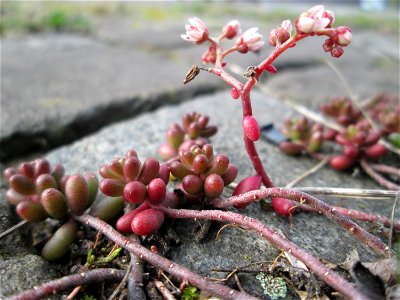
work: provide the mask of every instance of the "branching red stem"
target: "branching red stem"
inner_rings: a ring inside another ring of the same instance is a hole
[[[262,189],[245,193],[240,195],[231,197],[227,199],[215,199],[212,201],[212,205],[219,208],[224,208],[236,205],[246,205],[255,201],[267,198],[285,198],[309,205],[320,213],[323,214],[351,233],[365,244],[370,247],[379,254],[390,255],[390,250],[380,239],[366,231],[354,222],[341,214],[328,204],[308,194],[291,189],[283,188],[269,188],[267,189]]]
[[[383,216],[375,215],[364,212],[358,210],[345,208],[341,207],[333,206],[334,209],[340,213],[352,219],[369,222],[371,223],[376,222],[380,222],[386,227],[390,228],[391,226],[391,219]],[[400,221],[393,220],[393,227],[394,229],[399,231],[400,229]]]
[[[100,231],[110,239],[120,246],[140,257],[142,259],[161,269],[182,280],[188,282],[202,290],[207,291],[216,296],[222,297],[223,299],[242,300],[255,300],[256,298],[245,293],[237,291],[223,285],[213,282],[205,277],[199,275],[180,265],[157,254],[138,244],[132,242],[126,237],[122,235],[108,224],[95,217],[84,214],[86,215],[76,216],[75,219],[87,225]]]
[[[395,176],[400,177],[400,169],[398,168],[382,164],[375,164],[369,163],[369,166],[374,170],[378,172],[383,173],[390,174]]]
[[[371,168],[366,160],[361,160],[360,163],[361,166],[366,173],[379,184],[384,187],[391,190],[400,191],[400,186],[386,179],[382,176],[380,175]]]
[[[94,269],[89,271],[77,274],[67,276],[54,280],[42,284],[31,289],[25,291],[13,296],[9,297],[8,300],[35,300],[40,299],[44,297],[52,295],[74,287],[94,283],[106,281],[111,281],[116,282],[122,280],[125,274],[125,270],[109,269]]]
[[[353,285],[338,274],[323,264],[316,258],[289,240],[277,231],[272,230],[260,222],[250,217],[228,211],[212,210],[199,210],[173,209],[160,206],[159,208],[163,210],[168,216],[175,218],[185,218],[194,219],[215,220],[221,222],[227,221],[237,224],[255,231],[265,238],[275,246],[280,249],[290,253],[301,261],[313,272],[320,278],[329,285],[344,296],[350,299],[367,299],[367,297],[353,287]]]

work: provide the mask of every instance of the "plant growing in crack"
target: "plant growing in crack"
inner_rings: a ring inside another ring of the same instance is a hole
[[[220,198],[225,187],[235,180],[238,170],[225,154],[217,154],[207,139],[217,132],[216,127],[208,125],[208,117],[194,112],[184,115],[182,125],[172,124],[167,134],[167,143],[159,148],[160,156],[167,161],[160,164],[158,160],[151,157],[141,162],[135,150],[131,150],[123,157],[117,157],[108,164],[101,166],[99,172],[103,178],[99,184],[94,174],[63,176],[63,170],[60,166],[51,171],[49,167],[41,167],[45,160],[23,164],[17,169],[9,168],[4,172],[10,183],[7,199],[12,204],[17,206],[17,213],[28,221],[42,221],[49,216],[66,222],[54,235],[48,243],[54,248],[63,249],[54,256],[46,255],[47,249],[42,252],[47,259],[55,260],[66,254],[66,250],[72,242],[79,222],[100,231],[117,245],[127,250],[138,261],[126,270],[129,291],[143,299],[140,259],[146,261],[155,267],[180,280],[183,286],[190,285],[224,299],[256,299],[251,295],[212,281],[158,254],[155,248],[148,249],[141,245],[137,236],[147,236],[159,231],[166,217],[178,219],[209,220],[232,223],[254,232],[280,249],[301,261],[310,271],[343,296],[350,299],[369,299],[366,295],[345,278],[308,252],[289,240],[281,233],[255,219],[226,209],[233,206],[239,209],[261,199],[271,198],[274,209],[279,215],[292,215],[296,207],[321,213],[338,224],[380,255],[391,256],[391,249],[378,238],[365,230],[347,217],[373,222],[377,220],[396,230],[400,230],[400,222],[356,211],[350,211],[334,207],[308,194],[288,188],[275,187],[258,154],[255,145],[260,136],[260,128],[253,114],[250,93],[260,77],[266,71],[272,73],[278,72],[272,63],[284,52],[294,47],[300,40],[317,35],[327,37],[323,45],[323,50],[338,58],[343,54],[343,48],[350,44],[352,36],[349,28],[342,26],[334,28],[334,13],[319,5],[301,14],[295,21],[295,34],[288,19],[270,32],[269,42],[275,49],[259,65],[250,67],[246,71],[247,82],[243,83],[228,73],[224,68],[228,55],[234,52],[245,53],[259,50],[265,45],[257,28],[250,28],[242,34],[239,21],[232,21],[223,27],[221,35],[214,39],[205,24],[197,18],[190,19],[182,38],[197,44],[208,43],[208,48],[201,60],[214,66],[206,69],[193,66],[183,83],[191,82],[202,69],[218,76],[230,86],[232,99],[241,99],[243,114],[242,123],[245,148],[257,175],[243,179],[236,187],[232,197]],[[111,280],[121,280],[125,274],[119,270],[111,269],[95,270],[49,282],[11,297],[10,299],[36,299],[69,288],[96,281]],[[309,152],[318,146],[319,140],[307,131],[304,139],[307,143]],[[172,192],[167,190],[172,177],[181,181]],[[284,283],[276,282],[280,288],[274,292],[274,298],[284,295]],[[222,49],[222,41],[235,39],[234,44],[227,50]],[[110,221],[117,218],[115,229],[103,220]],[[105,199],[101,193],[94,203],[99,187],[101,192],[109,197]],[[309,129],[306,121],[300,121],[301,128]],[[160,293],[168,292],[158,285]],[[126,210],[121,217],[123,205]],[[289,132],[292,124],[288,124]]]

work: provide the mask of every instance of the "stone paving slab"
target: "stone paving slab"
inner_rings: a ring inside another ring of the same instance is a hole
[[[135,148],[142,159],[151,156],[156,156],[157,146],[164,141],[166,129],[171,122],[179,121],[183,113],[195,110],[210,116],[210,124],[219,125],[219,132],[211,140],[217,152],[227,154],[232,162],[239,166],[239,178],[255,174],[244,151],[241,133],[241,105],[239,101],[231,100],[228,90],[208,96],[202,96],[178,105],[164,107],[137,117],[108,126],[98,132],[72,144],[49,152],[46,156],[52,163],[62,162],[69,174],[87,171],[97,172],[100,165],[108,162],[116,156],[123,156],[128,149]],[[267,242],[256,235],[232,228],[225,229],[218,240],[214,240],[220,225],[214,225],[204,243],[194,243],[194,233],[197,223],[193,221],[176,221],[173,226],[182,242],[166,254],[172,259],[202,274],[217,277],[224,276],[220,273],[210,271],[215,268],[233,268],[253,262],[273,260],[279,252]],[[259,203],[255,203],[240,212],[258,219],[272,228],[281,230],[287,237],[322,259],[337,264],[342,263],[353,249],[357,249],[362,261],[372,261],[377,257],[353,237],[323,216],[305,213],[296,215],[292,222],[286,218],[278,217],[272,212],[260,209]],[[314,160],[306,158],[295,158],[284,155],[276,147],[261,140],[256,144],[260,154],[276,185],[283,186],[316,164]],[[348,173],[334,171],[328,168],[324,168],[306,179],[299,184],[305,186],[321,186],[359,188],[377,188],[376,184],[361,174],[354,176]],[[261,124],[272,122],[279,126],[286,117],[295,113],[290,108],[286,107],[277,100],[255,91],[252,98],[255,115]],[[340,203],[345,206],[390,216],[391,201],[370,201],[358,199]],[[254,295],[262,296],[262,290],[254,275],[240,275],[245,290]],[[11,263],[15,265],[15,260],[8,256],[2,262],[5,268]],[[27,285],[15,284],[13,290],[24,289]],[[291,291],[286,299],[297,299]],[[335,203],[341,200],[325,198],[328,202]],[[10,236],[11,239],[20,236],[18,232]],[[395,215],[399,217],[400,212],[398,208]]]
[[[210,115],[211,124],[217,124],[220,129],[218,133],[212,140],[218,153],[226,153],[239,168],[239,179],[254,174],[242,145],[241,112],[240,102],[231,100],[227,92],[221,92],[211,96],[205,96],[177,106],[166,107],[151,113],[146,113],[134,119],[110,126],[96,134],[82,140],[49,153],[46,157],[53,162],[63,162],[69,173],[98,170],[94,167],[109,161],[115,156],[122,155],[133,146],[142,158],[156,155],[156,146],[164,141],[165,131],[169,123],[180,118],[183,113],[194,110]],[[191,221],[175,222],[177,231],[181,239],[182,243],[168,254],[174,260],[203,274],[218,276],[223,275],[211,272],[212,268],[232,268],[257,260],[273,260],[278,252],[265,241],[254,235],[246,234],[237,229],[226,229],[219,240],[214,240],[218,224],[203,244],[193,242],[193,233],[187,228],[194,228],[196,223]],[[324,260],[337,264],[343,262],[352,249],[357,249],[363,261],[376,258],[369,250],[340,228],[324,217],[312,214],[300,214],[295,217],[291,226],[288,219],[277,217],[274,213],[261,210],[259,204],[255,203],[242,212],[254,217],[274,228],[282,230],[286,236]],[[276,185],[282,186],[312,167],[317,161],[305,158],[295,158],[284,155],[274,146],[262,141],[257,144],[259,152]],[[315,175],[304,180],[300,185],[307,186],[322,186],[358,188],[377,188],[374,182],[361,175],[354,177],[346,173],[337,172],[325,167]],[[278,125],[282,123],[284,117],[294,113],[272,98],[256,92],[253,96],[254,112],[260,123],[273,122]],[[346,206],[389,215],[392,202],[384,202],[356,200],[345,202]],[[251,276],[247,279],[250,285],[244,288],[251,293],[261,296],[256,283]],[[335,202],[339,200],[329,200]]]

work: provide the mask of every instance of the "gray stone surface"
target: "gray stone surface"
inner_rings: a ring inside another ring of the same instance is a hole
[[[212,82],[208,76],[200,76],[198,81],[190,89],[183,86],[182,81],[191,64],[187,59],[187,55],[177,56],[167,56],[163,53],[152,53],[145,49],[140,50],[136,47],[125,47],[111,46],[88,37],[82,37],[64,34],[60,35],[45,34],[31,37],[5,39],[2,43],[2,60],[1,69],[2,73],[1,90],[2,105],[1,120],[0,159],[5,159],[20,152],[25,154],[31,152],[31,148],[44,149],[75,140],[83,135],[94,131],[108,123],[141,113],[169,103],[177,102],[201,92],[211,92],[222,84],[218,81]]]
[[[0,296],[2,299],[15,293],[32,287],[39,284],[56,278],[58,274],[53,270],[50,264],[41,257],[33,254],[28,254],[26,255],[16,256],[6,260],[0,259]],[[55,299],[55,297],[49,297],[49,299]]]
[[[63,162],[69,173],[89,171],[97,171],[97,166],[109,161],[114,157],[123,155],[127,150],[134,147],[142,158],[156,155],[156,145],[164,141],[165,130],[170,122],[180,118],[183,113],[194,110],[210,115],[211,123],[219,125],[220,131],[212,140],[218,153],[227,153],[233,163],[238,164],[240,172],[239,179],[254,174],[243,148],[241,134],[241,103],[230,99],[228,90],[211,96],[205,96],[177,106],[169,106],[150,113],[146,113],[136,118],[107,127],[96,134],[88,137],[69,146],[62,147],[49,153],[46,157],[53,162]],[[214,242],[216,228],[203,244],[194,243],[193,231],[186,229],[195,227],[192,221],[175,222],[176,229],[179,233],[182,243],[169,253],[172,259],[205,275],[222,276],[221,274],[210,273],[213,268],[231,268],[262,260],[273,260],[278,253],[275,248],[259,237],[234,228],[225,229],[220,239]],[[295,216],[291,225],[289,219],[278,217],[272,212],[261,210],[257,202],[242,211],[244,213],[260,220],[272,228],[281,230],[289,238],[322,259],[337,264],[343,262],[348,254],[354,249],[358,250],[363,261],[370,261],[376,258],[374,254],[349,234],[323,216],[312,214],[300,214]],[[279,152],[277,148],[261,140],[257,145],[260,154],[276,185],[282,186],[298,176],[315,164],[316,162],[310,159],[289,157]],[[360,188],[378,188],[369,178],[334,171],[328,168],[324,168],[314,175],[301,182],[301,186],[322,186]],[[292,115],[292,111],[275,100],[262,94],[255,92],[253,96],[254,111],[261,124],[268,122],[281,123],[285,116]],[[359,208],[385,215],[390,215],[391,202],[353,200],[343,203],[349,207]],[[260,295],[255,285],[245,286],[246,291]],[[327,200],[335,203],[339,200]]]

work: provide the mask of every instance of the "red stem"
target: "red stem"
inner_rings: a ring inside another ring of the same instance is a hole
[[[275,246],[291,254],[300,260],[313,272],[320,278],[329,285],[344,296],[350,299],[367,299],[365,295],[356,290],[353,285],[338,274],[323,264],[316,258],[289,240],[277,231],[272,230],[260,222],[250,217],[228,211],[212,210],[196,210],[176,209],[166,208],[160,205],[159,209],[161,209],[169,216],[175,218],[203,219],[208,220],[215,220],[221,222],[226,221],[246,227],[255,231],[265,238]]]
[[[386,227],[390,228],[392,221],[392,220],[388,218],[383,216],[375,215],[364,212],[358,210],[345,208],[341,207],[333,206],[333,209],[342,214],[352,219],[373,223],[377,221],[380,222]],[[393,220],[393,228],[396,230],[400,230],[400,221]]]
[[[184,281],[187,281],[201,290],[207,291],[216,296],[218,296],[224,299],[241,300],[255,300],[256,298],[248,294],[231,289],[223,285],[213,282],[205,277],[199,275],[180,265],[157,254],[138,244],[132,242],[126,237],[122,235],[108,224],[99,219],[86,214],[79,216],[75,216],[75,219],[100,231],[118,245],[140,257],[142,259],[150,263],[157,268],[159,268]]]
[[[234,205],[243,206],[247,205],[257,200],[268,198],[285,198],[309,205],[320,213],[323,214],[351,233],[368,246],[375,250],[377,253],[389,256],[390,254],[390,250],[388,246],[383,243],[380,239],[366,231],[354,222],[341,214],[328,204],[312,196],[302,192],[286,188],[269,188],[249,192],[236,196],[231,197],[227,199],[215,199],[212,201],[212,205],[219,208],[226,208]]]
[[[109,269],[94,269],[89,271],[67,276],[54,280],[45,283],[38,286],[33,287],[32,289],[26,290],[16,295],[6,298],[9,300],[34,300],[38,299],[58,293],[68,289],[83,285],[100,282],[107,281],[112,281],[116,282],[122,280],[125,274],[125,270]]]
[[[383,173],[390,174],[395,176],[400,177],[400,169],[395,167],[387,166],[389,165],[379,164],[375,164],[369,163],[369,166],[374,170],[378,172]]]
[[[380,175],[371,168],[366,160],[362,159],[360,162],[360,164],[364,171],[373,179],[379,184],[384,187],[390,190],[400,191],[400,186],[386,179],[382,176]]]

